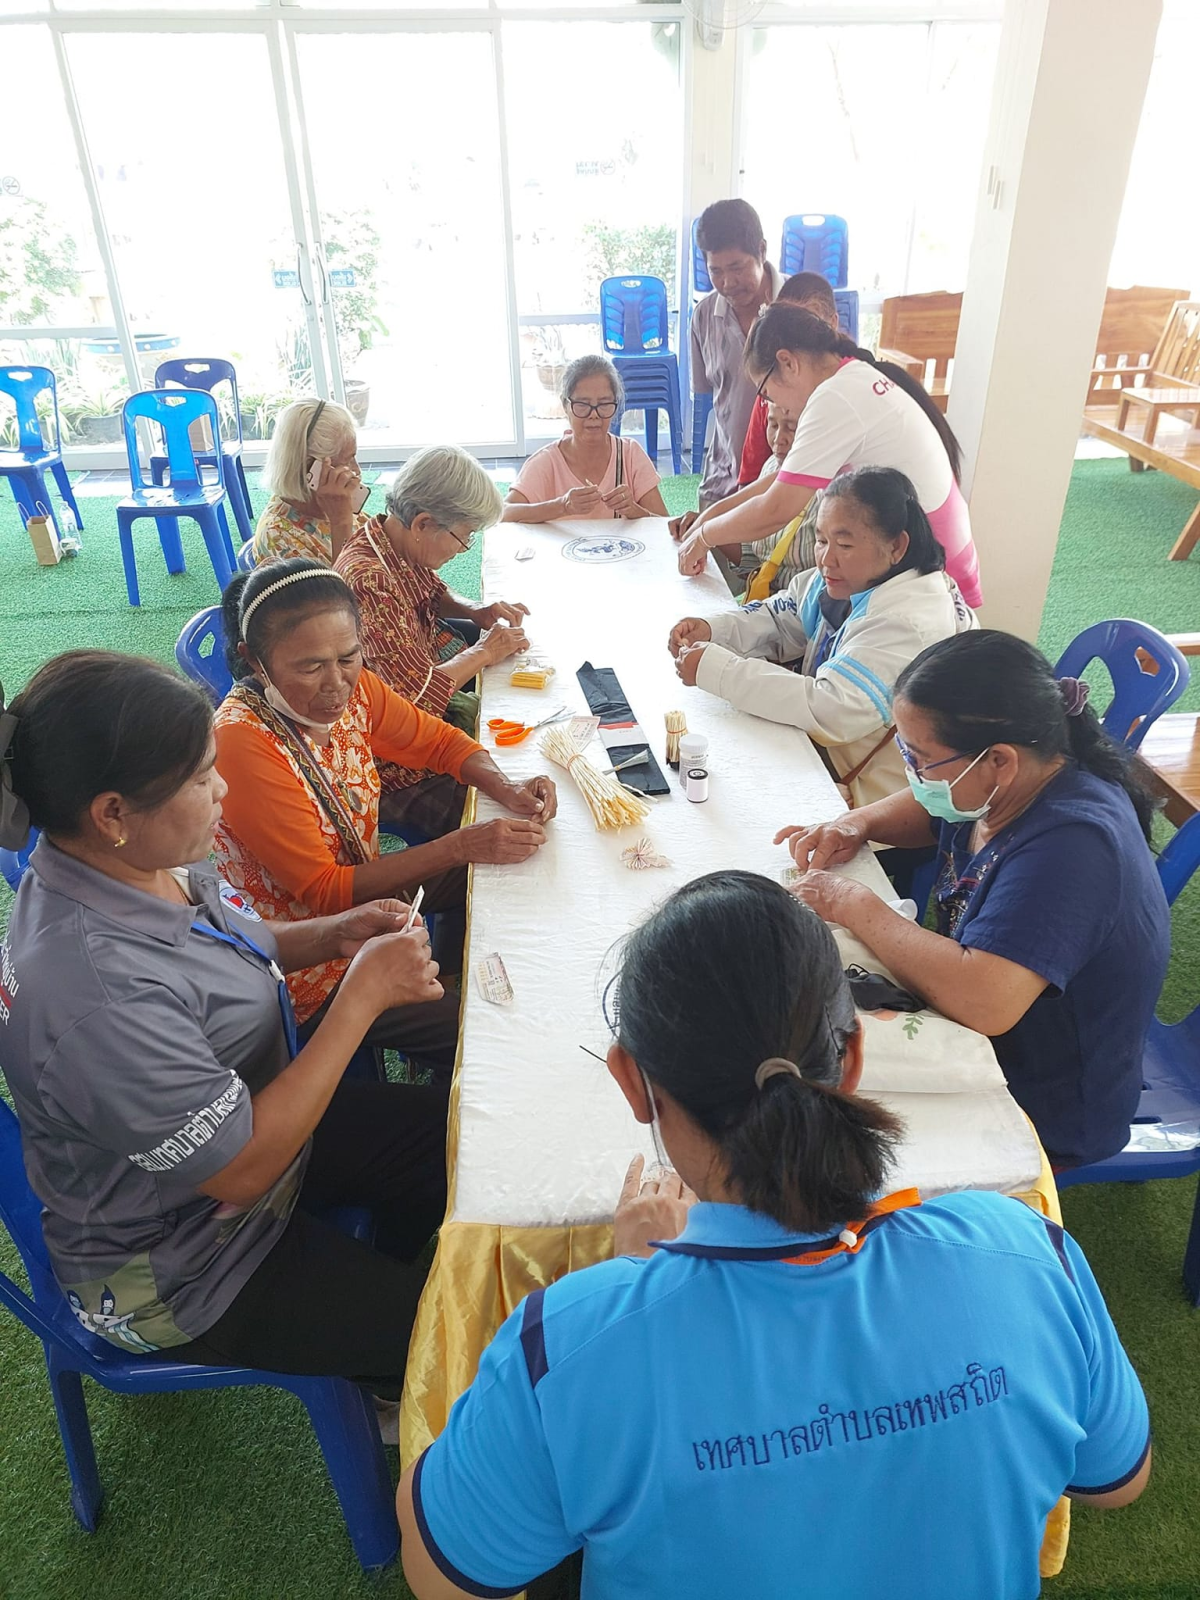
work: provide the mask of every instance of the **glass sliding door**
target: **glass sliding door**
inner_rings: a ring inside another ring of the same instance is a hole
[[[4,88],[0,95],[0,365],[44,365],[56,373],[63,448],[91,451],[117,437],[119,409],[129,392],[109,299],[108,284],[75,148],[49,29],[42,25],[9,25],[0,30],[0,53],[4,62]],[[7,403],[0,405],[0,449],[16,447],[15,414]]]
[[[135,345],[141,381],[151,387],[158,362],[177,356],[225,357],[237,368],[244,435],[252,440],[269,438],[276,416],[292,399],[315,392],[311,352],[267,41],[262,33],[88,32],[67,35],[67,50]],[[219,87],[219,96],[175,94],[170,86],[192,83]]]
[[[514,439],[506,258],[495,74],[490,32],[466,29],[452,32],[410,31],[296,32],[296,57],[329,303],[349,405],[360,417],[360,445],[369,457],[436,441],[509,453]]]
[[[679,66],[680,22],[513,22],[503,24],[505,91],[525,429],[531,443],[558,435],[564,425],[557,389],[564,364],[578,354],[599,349],[598,290],[603,277],[626,272],[658,276],[667,283],[670,306],[677,307],[678,220],[681,211],[683,110]],[[595,75],[590,93],[579,95],[571,62],[591,62]]]

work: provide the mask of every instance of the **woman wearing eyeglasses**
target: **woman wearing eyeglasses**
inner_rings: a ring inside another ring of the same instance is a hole
[[[624,399],[620,377],[611,361],[600,355],[586,355],[574,361],[565,369],[560,394],[569,430],[559,441],[538,451],[525,462],[508,496],[502,512],[502,521],[535,523],[572,518],[636,518],[667,515],[655,466],[639,444],[609,432]]]
[[[952,1019],[989,1036],[1012,1094],[1032,1120],[1050,1160],[1058,1168],[1093,1163],[1124,1148],[1141,1091],[1144,1039],[1166,971],[1170,934],[1169,912],[1148,844],[1153,806],[1126,750],[1107,735],[1087,702],[1087,685],[1069,677],[1057,681],[1048,661],[1027,642],[996,630],[979,630],[943,640],[922,652],[897,678],[892,713],[908,777],[907,790],[822,825],[782,830],[804,875],[794,891],[826,920],[844,926],[878,956],[899,982]],[[850,879],[828,870],[851,859],[866,841],[908,850],[937,841],[936,932],[915,925]]]
[[[338,404],[321,400],[301,400],[288,407],[278,418],[263,474],[271,496],[257,524],[253,547],[255,565],[274,559],[305,557],[331,565],[346,542],[366,520],[362,508],[371,491],[363,484],[356,457],[356,424],[350,412]]]

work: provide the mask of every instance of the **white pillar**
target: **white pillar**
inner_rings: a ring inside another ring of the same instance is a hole
[[[1153,56],[1162,0],[1009,0],[1005,8],[994,96],[947,417],[965,448],[964,482],[982,567],[985,624],[1036,639],[1074,456],[1125,185]]]

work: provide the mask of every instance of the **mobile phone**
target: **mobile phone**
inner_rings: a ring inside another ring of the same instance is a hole
[[[310,490],[315,493],[319,488],[323,476],[325,463],[324,458],[315,458],[308,470],[307,479]]]

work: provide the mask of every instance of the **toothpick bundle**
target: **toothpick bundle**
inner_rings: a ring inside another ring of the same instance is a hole
[[[651,809],[640,796],[622,785],[616,777],[600,773],[580,752],[567,731],[562,728],[550,727],[539,742],[542,752],[554,763],[566,769],[575,785],[584,796],[598,830],[626,827],[642,821]]]
[[[666,759],[669,765],[677,766],[680,760],[679,743],[681,736],[687,732],[685,713],[678,711],[670,711],[665,714],[665,724],[667,733],[666,746]]]

